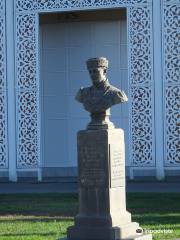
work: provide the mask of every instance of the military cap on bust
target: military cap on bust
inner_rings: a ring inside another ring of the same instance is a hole
[[[87,67],[88,69],[96,67],[101,67],[108,68],[108,60],[104,57],[101,57],[97,58],[92,58],[88,59],[86,63],[87,65]]]

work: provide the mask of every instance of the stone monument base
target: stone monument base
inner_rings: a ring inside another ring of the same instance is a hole
[[[75,225],[68,228],[67,231],[67,239],[70,240],[152,240],[152,234],[144,235],[136,230],[140,229],[138,222],[132,222],[131,215],[126,209],[125,169],[125,158],[124,131],[121,129],[109,129],[105,130],[101,129],[102,130],[86,130],[78,132],[78,158],[79,192],[79,213],[75,218]]]
[[[140,234],[142,235],[130,236],[127,238],[119,239],[115,239],[118,240],[152,240],[152,235],[150,234]],[[70,240],[67,238],[60,238],[62,239],[58,239],[61,240]],[[90,240],[88,239],[83,239],[86,240]],[[94,240],[98,240],[100,239],[96,239]],[[78,239],[77,239],[75,240],[80,240]],[[107,240],[105,239],[104,239],[102,240]]]
[[[140,234],[136,233],[137,228],[138,230],[139,224],[135,222],[132,222],[124,226],[118,227],[79,227],[75,226],[68,228],[68,236],[67,240],[115,240],[152,240],[152,235],[150,234]]]

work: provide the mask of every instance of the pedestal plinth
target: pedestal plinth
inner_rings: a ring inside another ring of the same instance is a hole
[[[125,160],[124,137],[124,133],[122,129],[108,129],[106,130],[86,130],[78,132],[78,158],[79,192],[79,213],[75,218],[75,225],[67,229],[67,236],[68,240],[113,240],[126,239],[133,240],[137,239],[142,240],[151,240],[153,236],[147,235],[137,234],[136,230],[138,229],[139,224],[131,221],[131,214],[126,209],[125,173]]]

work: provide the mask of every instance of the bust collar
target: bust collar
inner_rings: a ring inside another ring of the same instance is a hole
[[[97,83],[99,84],[93,85],[94,88],[99,89],[107,89],[110,85],[108,79],[105,79],[107,80]]]

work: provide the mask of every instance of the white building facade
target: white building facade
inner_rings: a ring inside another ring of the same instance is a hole
[[[89,57],[104,56],[110,60],[109,79],[112,84],[125,90],[129,99],[128,104],[111,108],[112,120],[116,126],[125,129],[126,147],[126,173],[131,179],[140,176],[149,176],[162,180],[167,176],[178,176],[180,172],[180,34],[180,0],[0,0],[0,142],[0,180],[6,178],[13,182],[22,177],[34,177],[40,181],[47,177],[70,177],[77,176],[76,142],[76,135],[77,131],[85,128],[89,120],[88,115],[79,104],[75,102],[74,97],[79,87],[91,84],[87,73],[85,62]]]

